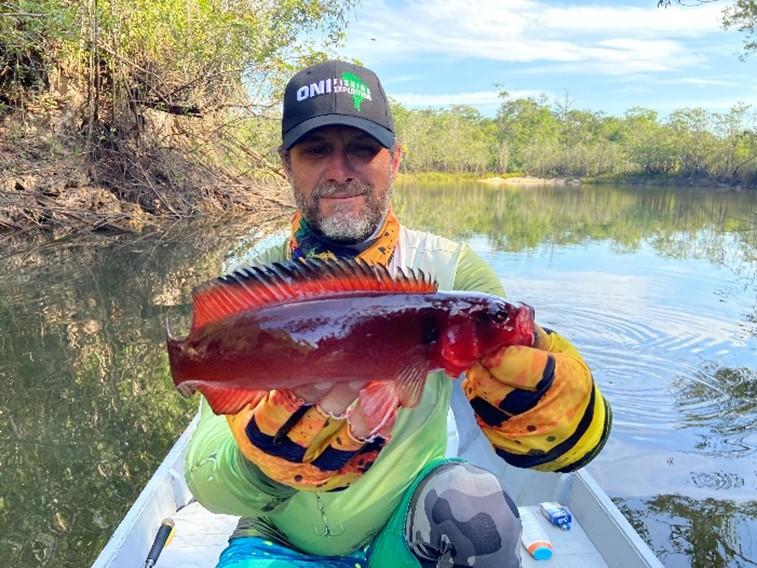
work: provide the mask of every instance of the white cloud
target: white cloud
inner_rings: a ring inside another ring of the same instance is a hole
[[[656,2],[651,1],[648,7],[620,6],[615,5],[573,6],[562,8],[547,8],[545,14],[540,20],[540,25],[559,30],[568,30],[572,32],[597,32],[609,35],[621,33],[641,37],[694,37],[718,31],[720,27],[720,13],[723,6],[709,5],[686,7],[674,7],[662,10],[656,7]]]
[[[420,77],[417,75],[400,75],[402,76],[391,77],[381,81],[385,85],[401,83],[412,81],[417,79]]]
[[[678,85],[688,85],[704,87],[709,86],[735,87],[739,85],[737,82],[720,79],[712,79],[700,77],[686,77],[688,78],[665,79],[657,81],[661,84]]]
[[[392,98],[405,105],[411,107],[440,107],[458,104],[471,106],[498,105],[503,101],[499,98],[499,91],[493,90],[483,91],[440,94],[431,94],[409,93],[392,94]],[[508,92],[511,98],[515,98],[538,97],[543,94],[547,94],[542,91],[532,90],[513,90]]]
[[[655,73],[702,63],[704,58],[688,49],[682,38],[700,37],[719,32],[719,6],[713,5],[685,8],[658,9],[653,0],[648,7],[609,5],[559,7],[535,0],[463,0],[419,0],[398,6],[390,6],[383,0],[367,0],[362,6],[358,21],[349,29],[348,51],[373,62],[379,59],[401,60],[429,56],[454,59],[473,58],[504,62],[535,62],[579,65],[582,71],[613,75],[647,72]]]

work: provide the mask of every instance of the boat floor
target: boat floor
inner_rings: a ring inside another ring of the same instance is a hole
[[[522,549],[523,565],[527,568],[537,566],[567,568],[589,568],[611,566],[615,568],[662,568],[662,565],[609,498],[585,470],[570,474],[543,473],[511,467],[496,455],[478,427],[459,428],[467,422],[475,424],[471,408],[463,394],[453,390],[453,409],[457,393],[463,399],[462,410],[451,412],[448,424],[448,455],[461,457],[497,475],[520,508],[533,509],[542,501],[557,501],[569,508],[575,520],[571,531],[563,531],[551,525],[538,513],[534,514],[552,541],[554,553],[549,560],[537,562]],[[184,478],[184,453],[197,420],[196,416],[166,457],[95,561],[93,568],[133,568],[136,559],[145,558],[161,520],[167,517],[173,518],[176,529],[173,537],[158,560],[157,568],[182,567],[213,568],[236,525],[237,517],[213,514],[194,501]]]
[[[228,538],[236,526],[237,517],[210,513],[197,502],[193,502],[171,517],[175,523],[175,532],[173,537],[159,559],[158,566],[162,568],[178,567],[191,568],[207,568],[215,566],[222,550],[226,547]],[[537,567],[567,568],[579,566],[583,568],[600,568],[608,566],[578,522],[573,523],[571,530],[563,531],[551,525],[538,511],[536,507],[524,507],[530,510],[539,521],[553,545],[554,554],[548,561],[537,561],[522,550],[524,568]]]

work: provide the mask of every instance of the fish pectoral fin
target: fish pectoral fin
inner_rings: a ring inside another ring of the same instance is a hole
[[[421,361],[409,361],[401,370],[398,379],[396,387],[398,399],[402,407],[411,408],[415,407],[420,400],[428,371],[426,365]]]
[[[206,383],[197,385],[197,389],[203,394],[215,414],[233,415],[238,413],[248,405],[256,405],[262,398],[266,396],[267,391],[241,389],[211,386]]]
[[[348,419],[353,436],[364,441],[371,441],[378,435],[388,439],[391,434],[391,429],[394,423],[399,403],[395,386],[395,381],[371,381],[361,389],[359,398]]]

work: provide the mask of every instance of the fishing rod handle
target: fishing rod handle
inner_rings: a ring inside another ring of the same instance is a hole
[[[163,549],[170,537],[174,529],[174,522],[169,518],[161,520],[161,525],[157,532],[151,548],[146,558],[143,568],[153,568],[155,565]]]

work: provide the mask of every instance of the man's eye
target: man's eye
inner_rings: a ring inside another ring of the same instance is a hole
[[[309,156],[321,156],[326,154],[328,150],[325,145],[316,145],[314,146],[309,146],[304,149],[304,153]]]
[[[350,152],[357,156],[364,157],[371,157],[378,153],[379,150],[380,149],[372,145],[354,145],[350,147]]]

